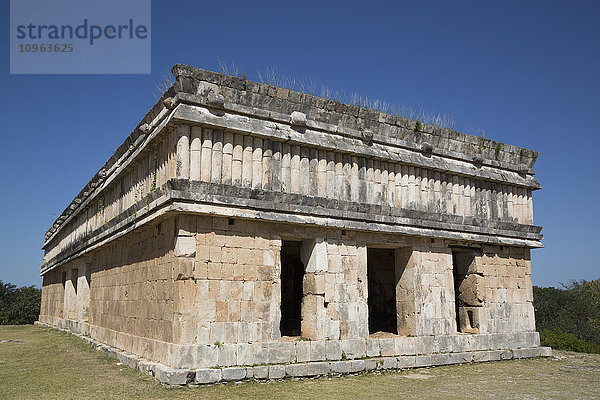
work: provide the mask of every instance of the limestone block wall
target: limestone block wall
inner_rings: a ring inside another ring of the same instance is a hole
[[[342,353],[351,358],[443,351],[469,351],[504,348],[515,341],[526,346],[536,345],[531,302],[528,251],[512,247],[488,246],[478,249],[484,319],[477,334],[460,334],[457,322],[453,268],[453,242],[444,240],[352,231],[208,216],[180,214],[163,219],[150,226],[136,230],[120,241],[109,244],[46,275],[43,290],[43,304],[40,321],[86,333],[96,340],[154,361],[181,368],[192,368],[341,359]],[[369,297],[380,293],[369,293],[367,271],[371,266],[367,259],[368,248],[393,249],[400,276],[396,288],[398,333],[375,338],[369,335]],[[282,338],[279,325],[281,318],[281,248],[283,239],[302,242],[301,256],[304,266],[302,310],[302,335],[308,342]],[[70,275],[77,268],[78,286],[75,294]],[[67,274],[64,286],[61,278],[63,270]]]
[[[323,285],[321,291],[323,299],[316,304],[321,310],[323,329],[317,339],[329,339],[338,340],[355,339],[368,336],[368,320],[367,289],[366,248],[353,234],[348,238],[336,237],[330,233],[324,240],[327,264],[318,272],[318,276],[322,276]]]
[[[87,324],[89,316],[89,272],[86,264],[84,260],[80,259],[71,263],[65,268],[58,270],[52,271],[52,274],[45,275],[43,280],[42,301],[40,313],[40,321],[54,325],[68,327],[78,332],[87,332]]]
[[[533,292],[531,278],[531,269],[530,250],[525,248],[493,246],[484,246],[482,258],[486,303],[487,328],[489,333],[498,333],[515,331],[535,331],[535,326],[533,299]]]
[[[132,233],[125,239],[114,242],[45,275],[42,290],[43,297],[40,321],[86,334],[99,341],[158,362],[168,364],[172,362],[172,352],[171,343],[175,342],[175,327],[173,318],[176,306],[176,289],[173,283],[173,242],[175,223],[173,217]],[[70,276],[76,268],[79,276],[76,294]],[[64,286],[61,281],[63,271],[67,277]]]
[[[172,282],[173,239],[174,223],[173,219],[168,219],[134,233],[125,240],[109,245],[90,256],[92,260],[92,280],[90,304],[90,336],[103,342],[113,344],[117,347],[149,358],[168,362],[170,351],[169,344],[174,342],[173,314],[175,307],[175,294]]]
[[[180,216],[175,251],[176,259],[173,283],[177,301],[174,313],[176,328],[174,342],[204,344],[250,342],[264,342],[279,339],[279,306],[280,302],[279,255],[281,240],[275,232],[261,229],[261,224],[237,220],[231,226],[227,218]]]
[[[454,287],[453,282],[451,253],[447,242],[439,240],[432,242],[425,239],[418,241],[414,248],[417,266],[415,273],[415,297],[417,317],[417,335],[442,335],[453,334],[457,332],[456,324]]]
[[[65,289],[62,283],[62,271],[57,269],[48,273],[43,276],[40,316],[39,320],[42,322],[54,325],[58,325],[57,321],[60,318],[64,318],[64,305]]]
[[[280,254],[282,238],[303,241],[305,267],[302,335],[315,340],[353,339],[368,336],[367,322],[368,314],[366,299],[366,246],[357,244],[355,239],[341,239],[340,234],[322,229],[286,227],[282,225],[240,220],[231,220],[226,218],[189,216],[178,219],[185,228],[180,228],[176,248],[176,287],[180,307],[177,311],[177,343],[220,344],[275,341],[281,337],[279,322],[281,318]],[[183,247],[189,236],[195,239],[196,247]],[[196,235],[187,236],[195,228]]]

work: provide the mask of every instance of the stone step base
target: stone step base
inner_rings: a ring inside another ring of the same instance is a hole
[[[195,385],[244,380],[269,380],[282,379],[290,377],[308,377],[357,373],[376,370],[396,370],[444,365],[537,357],[550,357],[552,353],[551,347],[532,347],[513,349],[447,353],[440,353],[425,355],[416,355],[389,357],[382,357],[348,360],[266,365],[195,369],[174,369],[161,364],[152,362],[135,355],[123,352],[83,335],[36,321],[36,325],[53,328],[69,332],[85,341],[98,350],[110,357],[118,359],[121,363],[139,371],[150,374],[163,384],[172,386]]]

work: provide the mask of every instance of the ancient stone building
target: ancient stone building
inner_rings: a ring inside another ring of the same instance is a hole
[[[134,367],[154,373],[161,381],[173,384],[249,378],[274,378],[352,372],[376,368],[396,368],[547,355],[550,349],[539,347],[532,303],[530,248],[541,247],[541,228],[533,224],[532,191],[540,188],[532,168],[538,154],[532,151],[289,90],[176,64],[173,68],[176,81],[46,233],[44,246],[43,289],[40,322],[74,331]]]

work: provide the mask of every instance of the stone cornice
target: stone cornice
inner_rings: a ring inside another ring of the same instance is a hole
[[[421,151],[427,148],[432,154],[466,161],[525,174],[534,175],[533,166],[538,156],[537,152],[527,149],[494,141],[444,128],[423,124],[421,131],[414,131],[415,122],[405,118],[338,102],[291,90],[276,87],[200,69],[178,63],[171,69],[177,80],[176,90],[198,97],[206,98],[212,107],[225,109],[287,122],[294,111],[306,114],[306,127],[340,133],[360,139],[367,137],[373,141],[403,147],[415,151]],[[213,101],[208,97],[212,93],[213,98],[220,96],[220,101]]]
[[[534,190],[542,188],[533,176],[483,165],[475,166],[472,162],[430,154],[425,154],[421,151],[412,150],[386,143],[368,143],[351,136],[343,136],[334,132],[326,132],[310,128],[298,129],[288,123],[279,123],[264,119],[228,112],[216,112],[212,109],[202,106],[197,102],[191,103],[198,98],[187,96],[178,96],[180,103],[173,116],[173,120],[188,124],[193,123],[213,128],[298,144],[334,151],[364,156],[365,157],[397,162],[409,165],[437,170],[498,183],[510,184]]]
[[[535,152],[428,125],[423,125],[423,132],[413,132],[414,122],[398,117],[309,95],[177,64],[172,68],[177,81],[141,120],[131,134],[60,215],[46,233],[43,249],[47,247],[62,229],[99,193],[120,174],[167,125],[172,119],[219,127],[263,137],[269,136],[281,140],[312,145],[322,148],[363,155],[367,157],[386,159],[501,183],[506,183],[534,190],[541,188],[531,168],[538,156]],[[293,111],[303,112],[308,116],[301,127],[290,125]]]
[[[463,243],[468,242],[531,247],[541,247],[541,227],[499,222],[496,226],[491,222],[462,217],[356,203],[262,190],[238,188],[227,185],[172,179],[167,184],[153,192],[148,202],[142,201],[114,218],[98,229],[79,239],[42,267],[41,275],[67,262],[122,236],[127,233],[169,213],[193,213],[283,223],[291,223],[341,229],[366,231],[448,239]]]

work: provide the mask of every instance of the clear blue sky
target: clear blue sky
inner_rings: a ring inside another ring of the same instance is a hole
[[[40,285],[41,244],[47,228],[131,131],[155,101],[156,86],[176,62],[218,71],[218,60],[236,64],[250,79],[257,80],[257,71],[275,67],[283,74],[312,80],[336,89],[456,116],[456,130],[468,132],[482,128],[490,139],[533,149],[542,153],[535,167],[543,189],[534,194],[535,223],[543,226],[545,249],[533,250],[533,283],[548,287],[575,279],[597,279],[600,275],[598,232],[600,87],[600,1],[391,1],[289,2],[152,1],[152,75],[9,75],[9,2],[5,0],[2,7],[2,24],[5,36],[0,49],[0,75],[2,128],[0,180],[0,280],[20,285]]]

